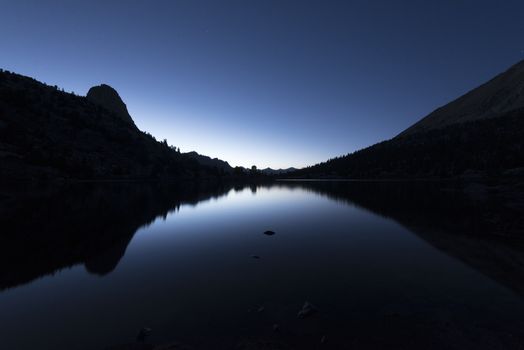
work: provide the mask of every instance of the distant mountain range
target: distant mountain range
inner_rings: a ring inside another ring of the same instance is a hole
[[[259,171],[267,175],[279,175],[289,173],[298,170],[297,168],[292,167],[284,169],[273,169],[268,167]]]
[[[433,112],[395,137],[366,148],[307,168],[265,169],[256,172],[242,167],[231,167],[226,161],[201,155],[196,152],[182,153],[165,141],[159,142],[151,135],[138,129],[116,90],[104,84],[91,88],[85,97],[67,93],[55,86],[49,86],[30,78],[0,69],[0,180],[30,180],[79,179],[83,180],[128,179],[196,179],[201,178],[266,176],[296,178],[436,178],[513,176],[524,176],[524,60],[486,83]]]
[[[197,152],[193,151],[194,152],[182,153],[191,158],[196,160],[199,164],[213,168],[219,169],[222,173],[230,174],[239,172],[242,173],[248,173],[252,170],[244,167],[231,167],[229,163],[225,161],[221,160],[217,158],[213,158],[203,155],[198,154]],[[265,175],[270,176],[274,176],[284,174],[298,170],[297,168],[292,167],[284,169],[273,169],[269,167],[263,169],[259,169],[258,171]]]
[[[49,86],[34,79],[6,71],[0,70],[0,180],[27,180],[38,181],[64,179],[96,180],[117,179],[185,179],[212,178],[228,176],[241,177],[252,176],[257,174],[242,172],[233,172],[227,162],[199,155],[195,152],[184,154],[174,147],[168,145],[166,140],[159,142],[151,135],[138,129],[118,93],[110,86],[104,84],[90,88],[86,97],[80,96],[65,92],[56,86]]]
[[[307,178],[436,178],[511,176],[524,176],[524,60],[493,79],[433,112],[395,137],[356,152],[287,174],[288,177]]]

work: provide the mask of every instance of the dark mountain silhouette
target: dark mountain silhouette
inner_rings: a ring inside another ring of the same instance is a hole
[[[277,175],[284,174],[298,170],[297,168],[292,167],[284,169],[274,169],[267,167],[269,168],[267,168],[260,170],[263,173],[267,175]]]
[[[508,112],[517,109],[524,108],[524,61],[520,61],[505,72],[498,75],[493,79],[446,105],[436,110],[401,133],[399,136],[405,136],[417,133],[446,127],[450,125],[478,120],[503,116]]]
[[[150,134],[138,130],[130,116],[124,103],[115,90],[107,85],[92,87],[86,97],[77,96],[39,82],[31,78],[0,70],[0,179],[7,180],[91,179],[190,179],[223,176],[213,168],[202,165],[190,156],[182,154],[174,147],[168,145],[167,141],[159,142]]]
[[[200,165],[205,166],[211,169],[215,169],[217,173],[230,176],[251,176],[255,175],[262,176],[268,176],[268,177],[286,173],[297,170],[296,168],[279,169],[275,170],[268,167],[269,168],[254,171],[253,169],[249,169],[239,166],[232,168],[228,162],[221,160],[217,158],[213,158],[203,155],[201,155],[194,151],[191,152],[186,153],[182,153],[197,161]]]
[[[119,117],[126,122],[135,125],[127,109],[127,107],[120,97],[116,90],[106,84],[102,84],[102,85],[91,87],[88,92],[86,97],[90,101],[105,108],[110,111],[115,113],[115,115]]]
[[[190,158],[195,160],[200,164],[211,168],[215,168],[224,173],[228,174],[232,174],[234,169],[230,166],[228,162],[221,160],[217,158],[213,158],[203,155],[201,155],[194,151],[183,154]]]
[[[289,177],[347,178],[432,178],[520,176],[524,175],[524,60],[483,85],[452,102],[438,109],[394,138],[344,156],[338,157],[316,165],[288,174]]]

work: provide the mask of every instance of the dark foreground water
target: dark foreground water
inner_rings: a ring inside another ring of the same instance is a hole
[[[524,278],[523,219],[518,200],[504,199],[477,185],[462,186],[460,190],[435,184],[291,182],[247,187],[209,184],[153,185],[138,184],[90,185],[34,191],[10,189],[0,196],[0,349],[99,349],[133,343],[142,327],[153,329],[145,344],[175,344],[176,349],[524,349]],[[303,319],[296,317],[306,300],[319,311]],[[264,235],[265,230],[274,230],[274,235]]]

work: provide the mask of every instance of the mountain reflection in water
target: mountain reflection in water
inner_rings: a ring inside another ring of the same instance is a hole
[[[127,246],[139,228],[150,224],[158,217],[165,217],[171,212],[175,212],[183,204],[197,205],[199,202],[224,195],[231,187],[199,183],[170,184],[148,183],[111,183],[107,184],[87,184],[45,189],[10,189],[0,200],[0,226],[2,230],[0,237],[0,290],[29,282],[36,278],[76,264],[84,264],[88,272],[100,275],[104,275],[113,271],[124,254]]]
[[[327,282],[340,294],[326,296],[338,302],[360,292],[333,277],[319,275],[345,276],[349,273],[372,289],[369,302],[381,305],[387,298],[402,300],[409,290],[379,292],[376,288],[390,288],[396,277],[386,281],[389,255],[398,247],[383,234],[383,241],[371,242],[369,247],[376,246],[376,251],[347,252],[349,261],[342,261],[344,253],[339,251],[346,244],[361,245],[366,235],[348,236],[350,231],[375,232],[387,227],[377,221],[376,216],[392,220],[434,247],[488,277],[520,298],[524,296],[524,214],[521,188],[492,188],[474,184],[379,182],[337,182],[307,181],[252,185],[197,183],[168,184],[154,183],[83,184],[63,186],[59,188],[5,188],[0,195],[0,296],[8,292],[15,296],[40,278],[80,264],[91,274],[110,277],[117,268],[136,232],[145,231],[157,220],[176,220],[181,206],[193,207],[202,227],[209,231],[201,239],[228,242],[215,245],[213,255],[192,256],[190,251],[172,251],[187,265],[188,277],[180,273],[176,276],[186,282],[188,290],[179,290],[178,298],[187,294],[201,300],[203,308],[210,292],[205,283],[226,289],[217,293],[228,300],[217,300],[216,310],[207,310],[188,305],[186,312],[178,309],[189,328],[203,314],[228,313],[222,309],[242,302],[252,291],[242,291],[253,277],[250,264],[267,264],[269,271],[258,271],[257,293],[268,296],[277,291],[279,284],[265,285],[263,279],[281,279],[282,297],[305,284],[313,288],[310,294],[321,293]],[[354,335],[353,343],[363,348],[396,344],[389,336],[403,339],[409,336],[398,331],[402,320],[377,326],[374,311],[362,315],[364,305],[353,305],[349,310],[360,316],[343,324],[345,316],[322,309],[319,318],[334,317],[330,329],[323,328],[321,333],[331,332],[331,347],[338,348],[335,338],[351,326],[369,340],[360,340]],[[213,218],[229,207],[231,213],[240,212],[224,217],[231,232],[248,224],[259,227],[261,239],[270,244],[287,235],[279,246],[267,246],[282,256],[270,262],[265,250],[258,261],[248,258],[257,251],[244,251],[240,247],[252,238],[233,238],[227,229],[210,226]],[[257,347],[251,343],[240,343],[239,348],[317,348],[309,343],[312,336],[319,338],[313,326],[300,335],[300,340],[284,340],[299,333],[290,324],[288,332],[284,322],[278,325],[281,344]],[[214,327],[197,329],[192,339],[202,337],[212,339],[216,348],[226,348],[230,337],[251,334],[251,330],[238,330],[238,334],[214,334],[226,331]],[[445,301],[447,297],[428,291],[428,295],[420,300],[435,298],[435,302],[418,306],[403,330],[410,329],[421,311],[428,307],[440,310],[440,303],[447,303],[446,307],[457,308],[456,302]],[[500,348],[517,348],[517,343],[507,340],[500,332],[515,332],[503,324],[490,325],[497,337],[501,337]],[[318,215],[319,226],[311,227],[301,226],[300,217],[306,210],[314,210],[308,215]],[[359,216],[358,227],[345,227],[342,221],[348,207]],[[136,283],[151,283],[150,289],[168,276],[144,277],[137,270]],[[297,309],[274,311],[277,300],[259,301],[266,304],[264,312],[296,314]],[[436,348],[450,342],[448,333],[436,326],[439,340],[432,345]],[[214,259],[224,259],[224,265],[207,272],[201,269]],[[152,314],[166,313],[170,306],[152,306],[155,300],[145,300],[145,304],[151,304]],[[329,234],[330,230],[348,232],[347,242],[328,241],[344,237]],[[127,342],[117,336],[105,335],[102,344]],[[307,208],[312,198],[325,198],[338,206],[319,203]],[[387,315],[404,315],[406,306],[402,302]],[[375,259],[367,266],[359,266],[358,254]],[[463,333],[456,345],[466,346],[480,342],[481,338],[465,344]],[[404,278],[418,275],[406,264]],[[448,270],[444,267],[434,278],[445,280]],[[405,251],[413,256],[412,266],[419,264],[416,251]],[[229,261],[231,251],[247,258]],[[414,347],[429,344],[412,338]],[[388,339],[382,343],[374,338],[378,333]],[[217,206],[204,205],[212,199],[218,199]],[[262,233],[274,229],[276,234],[268,236]],[[203,341],[197,348],[206,348],[210,344]],[[302,194],[292,201],[286,201],[294,194]],[[175,269],[164,266],[162,274]],[[279,220],[282,228],[270,226]],[[305,302],[297,295],[297,306]],[[165,335],[157,340],[166,341],[170,335]],[[159,247],[149,247],[155,255]],[[243,210],[249,210],[249,216],[243,216]],[[518,329],[520,324],[507,321]],[[80,337],[85,331],[74,330]],[[261,305],[245,306],[258,309]],[[291,226],[285,227],[287,217]],[[270,329],[274,321],[268,320]],[[263,340],[270,336],[259,335]]]

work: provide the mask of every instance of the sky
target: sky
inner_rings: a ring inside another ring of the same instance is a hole
[[[192,151],[226,160],[233,166],[286,168],[306,166],[354,151],[394,136],[435,109],[491,78],[524,58],[524,1],[443,0],[439,1],[385,1],[187,0],[155,1],[0,0],[0,67],[85,96],[90,86],[106,83],[115,88],[126,103],[137,126],[185,152]]]

